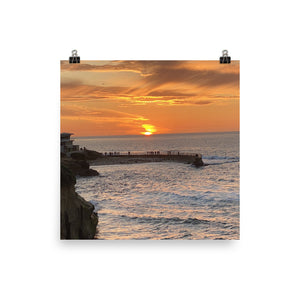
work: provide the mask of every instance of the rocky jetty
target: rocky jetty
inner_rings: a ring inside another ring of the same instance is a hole
[[[114,155],[100,156],[95,160],[91,160],[89,161],[92,166],[101,165],[127,164],[145,163],[158,162],[176,162],[188,164],[192,164],[195,160],[196,156],[192,154],[188,155],[180,155],[182,154],[175,155],[169,154],[171,155],[162,155],[158,154],[154,155],[144,154],[136,154],[126,155]]]
[[[62,162],[61,165],[61,233],[61,239],[93,239],[95,235],[98,222],[98,218],[96,213],[94,211],[94,205],[89,202],[85,201],[82,197],[78,195],[75,191],[76,178],[70,169]]]
[[[203,159],[202,161],[202,156],[199,157],[198,154],[197,154],[193,163],[191,164],[194,166],[198,168],[199,167],[204,166]]]

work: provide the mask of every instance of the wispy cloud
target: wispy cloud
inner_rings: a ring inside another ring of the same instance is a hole
[[[61,112],[62,118],[71,119],[84,119],[96,122],[100,122],[108,120],[121,121],[119,120],[131,122],[134,121],[139,121],[143,122],[149,119],[139,115],[126,113],[119,111],[107,109],[91,109],[81,105],[62,105]]]
[[[136,129],[142,127],[142,124],[149,119],[140,115],[127,113],[119,111],[109,109],[105,109],[89,108],[83,105],[76,105],[67,103],[62,105],[61,110],[61,122],[63,127],[65,127],[69,124],[73,124],[70,127],[75,129],[72,131],[82,132],[82,128],[89,127],[89,131],[94,130],[96,131],[105,129],[116,134],[136,134]]]
[[[220,130],[219,127],[226,123],[229,131],[238,128],[239,72],[239,62],[234,61],[228,65],[222,65],[217,62],[209,61],[83,61],[79,64],[70,64],[66,61],[61,61],[61,117],[63,128],[79,132],[83,135],[94,134],[101,134],[107,130],[111,134],[139,134],[143,128],[143,124],[154,126],[158,133],[167,132],[185,132],[209,130]],[[170,110],[174,114],[169,116]]]
[[[111,99],[116,101],[121,100],[132,104],[143,105],[149,103],[156,103],[162,105],[179,105],[188,103],[191,105],[206,104],[210,103],[219,99],[221,94],[233,88],[236,89],[239,85],[239,75],[238,68],[230,66],[225,69],[217,65],[210,62],[205,63],[205,69],[200,62],[170,61],[111,61],[93,64],[93,62],[88,62],[76,65],[69,64],[63,61],[61,65],[62,71],[114,72],[135,72],[140,74],[140,80],[137,82],[133,80],[129,86],[118,86],[118,77],[117,75],[110,85],[103,85],[87,84],[78,80],[70,81],[70,78],[65,79],[62,72],[61,93],[61,97],[62,101],[73,101],[96,100]]]

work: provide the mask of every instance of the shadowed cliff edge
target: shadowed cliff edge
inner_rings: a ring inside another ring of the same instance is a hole
[[[94,205],[91,203],[86,201],[80,196],[75,192],[76,179],[70,169],[64,165],[63,160],[61,163],[61,235],[61,239],[93,239],[96,232],[96,228],[98,221],[97,215],[94,211]]]

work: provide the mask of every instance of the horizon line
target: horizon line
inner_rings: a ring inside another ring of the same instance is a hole
[[[104,138],[113,137],[128,137],[132,136],[136,137],[139,136],[147,138],[155,136],[169,135],[184,134],[203,134],[224,133],[238,133],[241,131],[239,130],[235,130],[231,131],[217,131],[199,132],[193,132],[175,133],[169,133],[153,134],[150,136],[145,137],[144,135],[138,134],[120,135],[93,135],[81,136],[73,135],[73,138],[85,138],[102,137],[106,137]]]

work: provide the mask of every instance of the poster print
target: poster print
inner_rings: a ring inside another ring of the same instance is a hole
[[[167,240],[206,239],[218,240],[239,239],[239,100],[239,61],[233,61],[229,64],[221,64],[217,61],[82,61],[78,65],[61,60],[61,239],[100,239],[104,240],[135,239]]]

